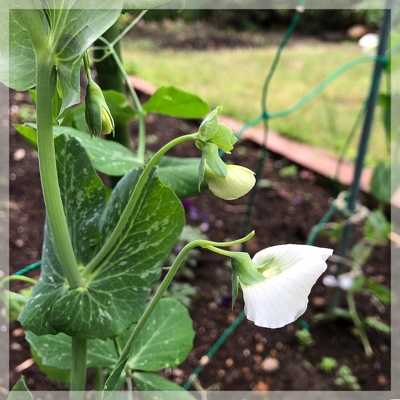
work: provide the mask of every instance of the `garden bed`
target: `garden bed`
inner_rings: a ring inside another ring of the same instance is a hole
[[[223,390],[327,390],[344,389],[334,384],[335,374],[324,373],[317,367],[324,356],[334,357],[340,365],[348,365],[364,390],[388,390],[390,386],[390,337],[370,331],[369,335],[375,354],[369,359],[365,356],[359,341],[352,333],[352,325],[342,320],[311,325],[310,320],[314,314],[323,310],[332,293],[319,280],[310,297],[310,306],[302,321],[278,330],[260,329],[245,320],[205,368],[199,379],[204,388]],[[249,243],[250,254],[270,245],[285,243],[304,243],[311,228],[327,210],[335,194],[313,173],[300,169],[297,173],[283,176],[282,169],[288,163],[284,159],[272,156],[268,161],[263,173],[264,187],[258,191],[251,225],[256,231],[256,238]],[[10,268],[12,272],[40,258],[44,215],[36,155],[21,137],[12,129],[10,144]],[[196,336],[194,349],[186,362],[179,368],[164,372],[180,384],[185,381],[211,345],[242,309],[241,300],[231,311],[230,298],[230,271],[224,264],[225,260],[219,256],[203,253],[198,258],[192,279],[181,276],[180,280],[194,285],[197,294],[192,301],[190,310],[195,326]],[[188,224],[202,227],[207,236],[215,240],[238,237],[245,211],[246,198],[232,202],[225,202],[205,193],[189,203]],[[27,377],[28,386],[34,390],[63,389],[62,385],[51,384],[33,364],[21,372],[21,363],[31,357],[20,326],[16,323],[11,326],[11,354],[10,358],[11,384],[15,383],[19,374],[16,368]],[[158,148],[172,137],[193,131],[195,125],[173,119],[150,116],[148,120],[150,147]],[[385,285],[390,285],[390,251],[387,247],[375,250],[365,269],[365,273],[376,278]],[[260,149],[254,144],[244,142],[237,146],[233,160],[254,170]],[[295,334],[299,327],[309,326],[314,342],[312,346],[301,348]],[[375,305],[366,298],[359,298],[358,305],[362,314],[376,315]],[[195,147],[186,145],[178,148],[174,155],[198,155]],[[26,103],[26,98],[19,96],[13,100],[14,108]],[[317,244],[329,246],[327,240],[322,238]],[[389,322],[389,312],[387,308],[383,320]],[[135,138],[135,126],[132,132]]]

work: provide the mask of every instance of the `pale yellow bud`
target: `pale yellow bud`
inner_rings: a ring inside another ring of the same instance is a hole
[[[227,169],[227,175],[223,177],[210,173],[206,173],[206,181],[211,192],[218,197],[227,200],[235,200],[247,194],[252,189],[256,182],[255,176],[254,172],[247,168],[237,165],[226,165]]]

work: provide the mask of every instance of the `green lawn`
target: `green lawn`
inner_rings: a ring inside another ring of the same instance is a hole
[[[225,114],[244,120],[256,117],[260,109],[260,96],[263,80],[274,55],[275,47],[227,49],[200,51],[161,49],[156,48],[148,41],[138,41],[126,40],[124,44],[124,59],[129,73],[134,73],[158,86],[165,85],[174,85],[200,95],[213,106],[222,104]],[[322,147],[332,152],[340,153],[343,144],[355,120],[368,89],[372,64],[363,64],[355,67],[337,80],[321,95],[316,98],[301,110],[283,118],[279,118],[271,120],[271,127],[282,134],[303,142]],[[359,48],[354,43],[326,43],[314,41],[297,42],[288,48],[282,58],[271,87],[269,98],[269,111],[277,111],[288,108],[341,64],[361,55]],[[371,164],[385,155],[385,142],[380,110],[378,109],[367,163]],[[350,159],[354,157],[357,143],[357,137],[352,144],[349,154]]]

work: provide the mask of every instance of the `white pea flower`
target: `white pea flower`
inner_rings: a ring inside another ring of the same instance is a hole
[[[301,316],[306,310],[308,303],[308,296],[312,287],[327,267],[326,261],[334,251],[330,249],[304,245],[288,244],[269,247],[259,252],[252,258],[252,265],[244,266],[241,271],[237,270],[238,280],[242,288],[245,305],[244,311],[248,319],[254,322],[257,326],[269,328],[279,328],[291,323]],[[246,280],[246,276],[242,271],[248,271],[257,268],[258,277]]]
[[[226,165],[227,171],[227,175],[224,177],[214,174],[206,173],[206,181],[211,192],[216,196],[225,200],[235,200],[247,194],[252,189],[256,182],[254,172],[247,168],[237,165]]]

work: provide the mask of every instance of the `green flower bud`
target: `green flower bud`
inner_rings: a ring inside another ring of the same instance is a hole
[[[227,173],[225,177],[219,176],[213,173],[208,169],[206,167],[205,179],[211,192],[218,197],[227,200],[235,200],[247,194],[252,189],[256,182],[254,173],[250,169],[237,165],[226,165]]]
[[[85,117],[87,125],[91,134],[95,136],[99,136],[102,134],[111,134],[114,130],[114,121],[101,89],[93,80],[89,80],[86,93],[85,102]]]

